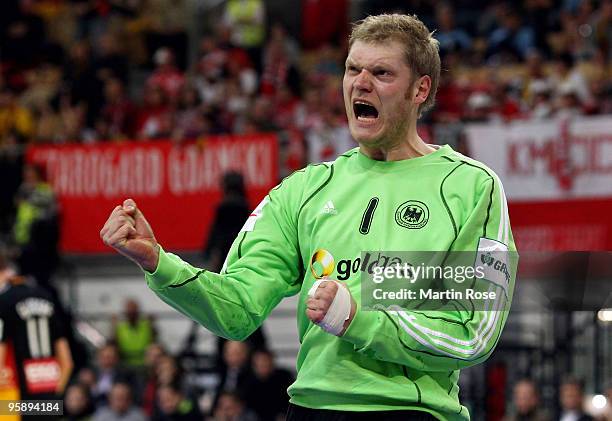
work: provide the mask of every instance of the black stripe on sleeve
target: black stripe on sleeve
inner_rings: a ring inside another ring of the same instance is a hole
[[[178,288],[183,286],[197,279],[202,273],[206,272],[206,270],[199,270],[195,275],[188,279],[178,284],[168,286],[170,287],[168,288]]]

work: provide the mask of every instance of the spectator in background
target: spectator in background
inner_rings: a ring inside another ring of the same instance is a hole
[[[288,406],[287,388],[294,382],[294,376],[287,370],[275,367],[274,354],[265,348],[254,352],[252,358],[253,378],[248,388],[248,393],[246,396],[247,404],[257,415],[261,421],[274,421],[286,414]]]
[[[510,6],[508,2],[501,1],[497,2],[487,2],[487,6],[478,12],[478,21],[476,24],[476,32],[478,37],[485,39],[495,30],[499,27],[504,15],[506,14]]]
[[[352,137],[345,123],[339,118],[337,113],[327,104],[321,108],[322,123],[321,127],[310,131],[306,137],[308,153],[308,159],[310,163],[316,163],[328,161],[352,148],[357,146]]]
[[[114,383],[121,382],[132,384],[133,380],[132,375],[120,366],[119,352],[116,345],[111,342],[98,349],[96,357],[96,369],[97,373],[96,380],[92,393],[96,407],[98,407],[108,401],[108,395],[112,388]]]
[[[583,111],[578,95],[574,87],[570,84],[565,83],[557,87],[555,100],[554,103],[554,117],[569,118],[582,115]]]
[[[86,121],[89,126],[93,126],[103,103],[103,82],[98,79],[93,62],[91,49],[89,43],[84,40],[78,40],[71,47],[68,58],[65,63],[63,71],[65,88],[70,95],[77,103],[81,103],[85,105],[87,111],[86,116]]]
[[[246,407],[245,402],[239,394],[234,392],[224,391],[219,397],[218,402],[214,409],[213,418],[207,421],[259,421],[256,415]]]
[[[27,139],[33,134],[34,124],[32,113],[28,108],[22,106],[18,103],[16,94],[13,90],[7,87],[0,87],[0,139],[12,132],[23,138]]]
[[[190,5],[188,0],[149,0],[143,3],[143,20],[148,23],[146,38],[147,48],[150,55],[162,47],[166,47],[173,51],[176,55],[176,63],[180,69],[185,69],[187,61],[187,49],[188,45],[187,26],[191,18],[190,14],[193,6]]]
[[[143,103],[137,113],[136,124],[136,134],[139,139],[158,139],[170,136],[172,118],[171,111],[165,92],[159,85],[154,84],[146,86],[143,96]]]
[[[167,356],[166,350],[157,342],[151,344],[147,349],[145,356],[146,377],[143,389],[142,398],[143,403],[142,407],[147,416],[151,416],[155,408],[157,398],[156,394],[157,390],[158,379],[157,372],[159,364],[163,357]]]
[[[583,391],[583,383],[579,380],[575,378],[567,378],[561,384],[559,393],[560,395],[560,404],[562,412],[561,414],[560,421],[593,421],[593,418],[585,413],[583,409],[584,398]]]
[[[489,59],[494,58],[502,62],[511,62],[522,61],[535,46],[535,36],[532,28],[524,25],[517,10],[508,7],[501,17],[500,26],[491,33],[488,39],[487,56]]]
[[[266,14],[265,3],[261,0],[228,0],[225,7],[224,18],[224,23],[231,31],[231,42],[236,46],[245,49],[256,69],[261,70],[261,52],[265,39],[265,20]]]
[[[174,53],[170,48],[162,47],[155,52],[154,57],[154,62],[156,66],[154,71],[147,80],[147,85],[161,88],[165,95],[169,100],[171,104],[175,104],[178,98],[185,81],[184,73],[176,67]]]
[[[249,386],[253,380],[253,374],[250,365],[250,349],[248,343],[230,340],[224,342],[223,355],[224,367],[218,372],[220,380],[216,390],[213,408],[217,407],[220,398],[223,392],[234,392],[241,396],[246,396],[249,391]]]
[[[241,92],[249,98],[253,98],[257,92],[258,88],[258,78],[257,74],[250,64],[251,63],[242,63],[241,60],[235,59],[231,59],[226,62],[225,70],[229,79],[233,79],[237,81]]]
[[[134,132],[134,119],[136,112],[135,108],[125,92],[124,86],[121,80],[112,76],[105,82],[104,89],[104,95],[105,99],[101,114],[102,123],[105,125],[108,137],[100,140],[108,140],[123,139],[131,137]]]
[[[146,421],[147,418],[142,411],[133,404],[132,391],[130,384],[118,382],[118,383],[113,384],[108,396],[108,406],[102,407],[96,411],[93,417],[93,421]]]
[[[122,363],[133,369],[143,369],[145,364],[145,354],[147,349],[156,339],[157,333],[152,316],[141,315],[139,303],[133,299],[127,299],[124,303],[124,312],[122,320],[117,320],[116,315],[113,319],[113,339],[117,346]]]
[[[589,108],[593,106],[593,99],[586,79],[578,67],[575,66],[574,58],[568,53],[564,53],[555,60],[554,72],[551,77],[551,81],[556,88],[556,95],[558,99],[569,92],[573,92],[576,96],[579,106],[583,106]]]
[[[194,140],[208,132],[210,128],[203,109],[199,94],[193,85],[189,84],[185,84],[181,90],[178,102],[178,106],[174,116],[174,120],[172,138],[175,142],[180,142],[184,140]]]
[[[307,90],[304,94],[303,101],[300,103],[295,115],[295,124],[300,129],[307,132],[313,130],[320,129],[323,125],[323,119],[321,111],[323,104],[321,98],[321,94],[317,88],[312,90]]]
[[[138,395],[142,397],[143,401],[143,408],[147,415],[153,415],[158,414],[160,410],[158,393],[160,388],[168,386],[175,388],[186,395],[189,391],[185,382],[184,372],[176,359],[172,356],[165,353],[163,355],[153,356],[157,361],[155,367],[153,367],[154,373],[149,379],[149,382],[145,385],[143,393]],[[152,352],[156,354],[157,350]]]
[[[88,393],[91,397],[93,402],[93,392],[95,388],[97,381],[96,373],[93,368],[89,367],[82,367],[78,372],[76,376],[76,380],[78,383],[86,388]]]
[[[231,133],[242,133],[244,129],[244,123],[247,116],[247,112],[250,107],[251,102],[249,97],[242,91],[239,80],[235,78],[230,78],[225,83],[225,89],[224,94],[225,100],[223,104],[227,121],[226,125],[231,128]]]
[[[449,65],[448,69],[444,69],[441,73],[440,82],[437,95],[436,107],[433,111],[433,117],[434,121],[442,123],[454,123],[458,122],[463,114],[464,108],[464,89],[458,84],[454,74],[454,67]]]
[[[68,95],[63,94],[59,98],[58,111],[60,122],[60,130],[56,137],[57,143],[75,143],[79,142],[86,143],[90,143],[97,140],[96,133],[85,126],[86,118],[86,114],[85,105],[81,103],[77,103]]]
[[[294,55],[295,51],[292,50],[291,43],[288,39],[284,31],[278,29],[267,43],[264,50],[263,60],[263,64],[260,90],[262,94],[272,96],[276,95],[282,88],[289,87],[293,93],[299,92],[299,74],[297,69]]]
[[[121,48],[121,44],[116,36],[110,32],[106,32],[100,36],[96,46],[97,48],[94,65],[96,77],[103,83],[112,78],[119,78],[125,84],[129,83],[128,60]]]
[[[48,103],[44,103],[35,109],[35,127],[32,139],[36,144],[55,143],[63,132],[62,122],[58,111]]]
[[[527,54],[525,64],[526,74],[523,80],[523,88],[524,90],[522,96],[523,101],[531,107],[533,105],[535,93],[534,92],[534,86],[537,86],[540,92],[544,89],[551,91],[553,86],[550,78],[546,75],[543,57],[539,51],[533,50]]]
[[[477,91],[468,96],[463,121],[478,123],[484,123],[492,120],[497,116],[494,114],[495,106],[493,98],[487,92]]]
[[[192,77],[193,83],[196,88],[203,103],[209,106],[215,106],[220,104],[223,97],[223,82],[225,65],[227,61],[228,53],[220,47],[218,40],[211,36],[205,36],[200,43],[200,56],[192,71]]]
[[[33,111],[53,101],[62,91],[62,77],[61,68],[51,63],[42,63],[37,67],[24,72],[25,81],[27,85],[21,93],[19,97],[19,105]]]
[[[28,400],[40,400],[59,399],[63,394],[74,366],[73,360],[67,338],[67,330],[71,327],[65,324],[61,314],[61,310],[49,293],[35,284],[27,283],[25,278],[17,274],[6,250],[0,246],[0,291],[4,291],[0,295],[0,373],[6,373],[4,365],[15,368],[15,378],[19,391],[19,399]],[[29,415],[22,415],[23,421],[37,419]],[[46,334],[34,334],[32,326],[37,327],[36,332],[46,332]],[[8,359],[7,355],[12,355],[12,362]],[[46,375],[40,376],[41,371]]]
[[[219,271],[234,239],[235,239],[251,212],[251,208],[247,200],[245,184],[242,174],[235,172],[228,172],[223,175],[221,186],[223,196],[215,211],[215,214],[204,252],[204,257],[208,262],[208,267],[212,270]]]
[[[296,113],[297,113],[301,102],[299,97],[294,94],[287,85],[278,85],[274,98],[274,123],[281,129],[287,129],[295,125]]]
[[[547,55],[550,53],[550,49],[547,38],[551,32],[553,32],[558,22],[558,14],[555,10],[555,5],[553,0],[530,0],[523,3],[525,19],[528,26],[534,29],[534,43],[537,50]]]
[[[313,69],[315,77],[324,80],[330,77],[338,77],[343,74],[342,59],[342,52],[339,52],[338,48],[334,47],[331,43],[327,43],[319,48],[316,54],[316,62]]]
[[[274,121],[274,104],[270,98],[263,96],[259,96],[253,100],[253,105],[249,115],[249,119],[253,125],[257,132],[262,132],[267,133],[279,130],[279,128]]]
[[[438,28],[434,34],[436,39],[439,41],[440,54],[444,56],[449,53],[458,52],[464,52],[469,50],[472,46],[472,41],[467,32],[460,28],[457,28],[455,24],[454,11],[450,3],[444,3],[437,7],[436,16],[436,21]]]
[[[45,169],[38,165],[26,165],[24,168],[23,181],[17,193],[17,208],[15,222],[13,228],[13,239],[18,251],[17,261],[21,274],[33,276],[42,287],[51,291],[50,281],[59,263],[58,245],[59,237],[58,205],[56,197],[51,186],[46,179]]]
[[[316,50],[324,45],[328,43],[341,43],[346,42],[348,33],[349,11],[349,1],[345,0],[308,0],[300,2],[301,6],[301,37],[300,42],[302,47],[308,50]]]
[[[64,415],[61,421],[90,421],[94,412],[94,408],[91,396],[87,387],[78,383],[69,386],[66,391],[64,399]]]
[[[551,88],[545,81],[532,81],[530,88],[531,95],[530,110],[529,116],[534,119],[538,119],[538,120],[550,118],[553,114],[553,105],[551,101]]]
[[[179,387],[182,391],[184,388],[184,384],[183,371],[177,361],[173,356],[165,354],[159,357],[156,369],[157,387],[172,385]]]
[[[494,113],[506,122],[523,117],[522,116],[520,105],[520,93],[517,88],[510,83],[506,83],[499,81],[494,86],[492,94],[495,105],[495,109]]]
[[[539,408],[540,404],[540,397],[539,392],[534,382],[529,379],[522,379],[515,384],[513,391],[513,402],[515,409],[515,414],[504,416],[504,421],[551,421],[551,417]]]
[[[198,421],[202,420],[202,415],[199,410],[196,402],[184,396],[180,389],[173,385],[164,385],[159,388],[157,394],[159,405],[159,411],[152,417],[152,421]]]

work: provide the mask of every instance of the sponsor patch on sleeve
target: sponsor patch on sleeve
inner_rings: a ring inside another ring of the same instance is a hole
[[[510,281],[510,275],[509,254],[507,245],[498,241],[492,239],[481,237],[479,240],[477,256],[476,255],[475,268],[481,268],[485,279],[501,287],[507,296],[508,288]]]

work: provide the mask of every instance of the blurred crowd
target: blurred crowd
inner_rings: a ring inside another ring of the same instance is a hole
[[[3,2],[0,67],[0,145],[49,142],[59,143],[157,139],[187,140],[209,135],[276,131],[287,134],[282,146],[289,171],[308,162],[332,158],[337,151],[353,145],[345,126],[344,108],[340,90],[349,24],[349,10],[358,8],[347,0],[321,1],[299,1],[286,6],[285,16],[301,8],[301,23],[292,26],[267,9],[264,0],[229,0],[213,11],[183,0],[23,0]],[[369,1],[359,3],[358,14],[398,11],[417,14],[434,31],[440,45],[444,68],[436,109],[423,119],[424,131],[439,123],[543,118],[612,112],[610,67],[612,2],[608,0],[525,0],[521,2],[487,1]]]
[[[606,396],[600,395],[589,398],[585,396],[583,381],[579,378],[568,376],[560,383],[558,400],[560,411],[558,419],[562,421],[606,421],[612,419],[612,409],[610,405],[612,398],[612,385],[607,389]],[[540,390],[537,383],[533,379],[525,378],[517,381],[512,390],[512,404],[513,408],[503,420],[508,421],[550,421],[557,419],[543,407]],[[608,403],[605,407],[606,399]]]
[[[276,366],[274,354],[267,349],[265,335],[259,330],[244,342],[219,340],[218,360],[212,369],[203,374],[185,363],[187,354],[184,350],[172,356],[157,340],[154,319],[140,312],[137,300],[127,299],[123,314],[113,320],[113,333],[108,341],[97,349],[91,363],[77,370],[66,390],[64,421],[114,421],[119,420],[148,421],[248,421],[283,420],[288,406],[287,388],[294,379],[294,373]],[[501,405],[487,407],[485,419],[509,421],[612,421],[612,384],[604,391],[605,395],[586,395],[583,381],[579,377],[567,376],[561,380],[553,395],[554,401],[541,399],[540,385],[532,378],[521,378],[501,390],[488,390],[487,397],[502,393]]]
[[[198,381],[194,381],[194,370],[184,370],[181,358],[172,355],[156,340],[155,321],[141,313],[137,301],[126,300],[124,313],[113,321],[113,334],[109,341],[98,348],[91,363],[79,369],[66,389],[64,410],[66,421],[128,421],[200,421],[204,420],[229,421],[274,421],[283,418],[288,406],[287,387],[293,382],[294,376],[290,371],[276,367],[274,354],[265,347],[265,338],[255,336],[244,342],[219,340],[220,354],[217,363]]]

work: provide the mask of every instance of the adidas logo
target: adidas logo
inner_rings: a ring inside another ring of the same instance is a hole
[[[332,201],[330,200],[328,200],[325,205],[324,205],[322,210],[321,213],[328,214],[334,214],[334,215],[338,213]]]

